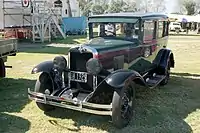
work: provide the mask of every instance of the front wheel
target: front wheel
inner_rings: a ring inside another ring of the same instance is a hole
[[[36,82],[35,87],[35,92],[38,92],[44,94],[46,89],[48,89],[51,93],[52,89],[52,84],[51,79],[50,79],[48,74],[46,73],[42,73],[39,78]],[[42,110],[46,112],[46,111],[50,111],[54,109],[54,107],[50,105],[45,104],[37,102],[36,101],[37,106]]]
[[[135,105],[135,89],[133,85],[129,85],[126,87],[122,88],[122,90],[118,92],[116,90],[114,93],[112,101],[112,121],[114,125],[118,128],[122,128],[128,125],[132,118],[134,113]]]

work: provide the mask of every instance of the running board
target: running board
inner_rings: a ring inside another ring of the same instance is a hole
[[[157,86],[159,83],[160,85],[160,81],[161,83],[165,78],[167,76],[163,75],[157,75],[155,76],[150,78],[146,80],[146,84],[151,88],[153,88]]]

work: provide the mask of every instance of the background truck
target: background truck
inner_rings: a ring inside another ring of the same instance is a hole
[[[17,50],[17,39],[13,38],[6,39],[2,38],[0,38],[0,77],[5,77],[6,75],[6,69],[5,62],[7,62],[7,57],[10,56],[16,56]]]

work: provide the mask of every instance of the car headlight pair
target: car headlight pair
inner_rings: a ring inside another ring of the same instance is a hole
[[[86,68],[88,73],[94,75],[96,75],[100,73],[102,69],[102,65],[99,61],[98,59],[92,58],[88,60],[86,64]],[[56,69],[60,71],[64,71],[66,69],[67,65],[67,59],[66,61],[65,57],[61,56],[56,56],[58,57],[55,57],[53,61],[54,67]]]

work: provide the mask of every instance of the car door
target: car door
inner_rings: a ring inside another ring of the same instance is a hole
[[[133,35],[134,37],[137,29],[137,38],[133,38],[132,42],[129,46],[128,61],[128,68],[132,70],[134,70],[138,72],[142,71],[141,70],[140,67],[141,69],[141,63],[140,65],[141,60],[142,52],[141,54],[142,48],[142,42],[141,37],[142,33],[141,30],[141,26],[139,22],[133,25],[135,26],[131,27],[134,29],[130,29],[134,31]]]
[[[150,70],[151,68],[152,70],[152,63],[155,58],[157,54],[157,41],[156,37],[157,33],[157,21],[153,20],[144,20],[143,23],[142,29],[143,33],[142,48],[141,52],[142,58],[140,63],[141,65],[142,72],[146,72]]]

